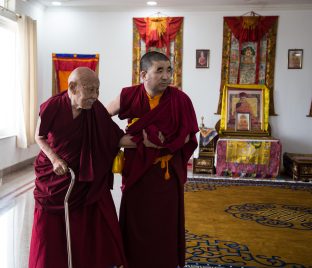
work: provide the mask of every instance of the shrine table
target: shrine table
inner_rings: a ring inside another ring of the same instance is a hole
[[[241,177],[268,178],[274,178],[278,176],[280,168],[281,154],[281,144],[278,139],[271,137],[220,137],[217,143],[216,156],[216,173],[218,176]]]

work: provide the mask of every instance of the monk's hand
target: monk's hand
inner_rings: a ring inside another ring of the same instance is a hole
[[[189,142],[190,138],[190,135],[188,134],[185,140],[185,144]]]
[[[143,129],[143,143],[145,146],[146,147],[159,149],[162,147],[158,146],[150,141],[148,139],[146,131]]]
[[[53,170],[55,174],[61,176],[59,175],[63,175],[67,173],[68,171],[68,167],[67,163],[63,160],[59,158],[57,158],[52,161],[53,166]]]
[[[163,136],[162,132],[161,133],[159,130],[158,137],[162,144],[164,143],[165,139],[164,134]]]

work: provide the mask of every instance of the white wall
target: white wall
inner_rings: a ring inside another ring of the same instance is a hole
[[[39,60],[39,103],[51,96],[51,78],[52,68],[51,57],[52,53],[100,53],[100,69],[101,91],[100,99],[105,105],[119,93],[121,88],[131,84],[132,70],[132,18],[150,16],[158,10],[147,9],[126,11],[91,11],[71,10],[67,8],[48,8],[44,14],[44,18],[39,24],[38,42]],[[277,40],[275,78],[275,109],[278,116],[271,117],[270,121],[274,136],[281,139],[283,151],[303,153],[312,153],[312,118],[305,117],[309,110],[312,97],[312,38],[311,34],[312,16],[312,9],[305,10],[253,10],[262,15],[279,15],[279,20]],[[218,11],[174,11],[170,9],[160,11],[169,16],[184,16],[183,75],[183,89],[192,98],[199,124],[201,115],[205,117],[204,123],[212,128],[221,116],[216,115],[219,94],[222,48],[223,16],[237,16],[249,11],[250,9]],[[289,48],[304,48],[303,70],[287,70],[287,56]],[[210,69],[195,69],[195,49],[210,49]],[[125,125],[115,118],[122,128]]]

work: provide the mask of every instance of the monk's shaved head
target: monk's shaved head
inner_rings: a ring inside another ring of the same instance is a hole
[[[68,86],[72,82],[81,84],[83,86],[89,84],[87,83],[98,81],[99,84],[99,80],[97,75],[94,71],[87,67],[78,67],[71,73],[68,79]]]
[[[147,71],[153,64],[153,62],[164,61],[166,61],[170,62],[169,58],[164,54],[156,51],[152,51],[148,52],[144,55],[142,57],[140,61],[140,70],[143,71]]]

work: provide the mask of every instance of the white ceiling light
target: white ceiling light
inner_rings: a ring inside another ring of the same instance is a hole
[[[156,6],[157,4],[157,2],[153,1],[150,1],[146,2],[147,5],[152,6]]]
[[[54,1],[50,3],[54,6],[61,6],[62,4],[62,3],[58,1]]]

